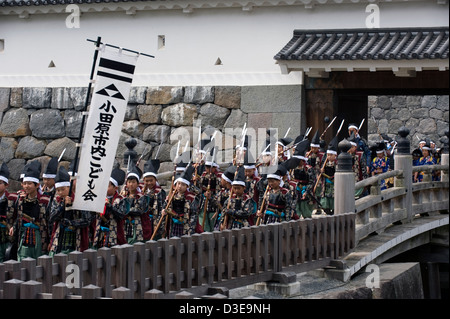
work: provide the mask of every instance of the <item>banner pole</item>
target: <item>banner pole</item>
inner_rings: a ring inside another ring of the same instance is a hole
[[[83,136],[83,132],[85,123],[86,115],[85,113],[87,109],[91,92],[93,80],[94,79],[95,69],[97,61],[99,49],[101,42],[101,37],[98,37],[96,43],[96,48],[94,53],[92,69],[91,70],[90,79],[89,83],[84,107],[82,111],[83,112],[81,125],[78,138],[78,144],[76,150],[74,161],[73,175],[71,181],[70,185],[69,194],[72,194],[73,184],[73,178],[76,174],[78,170],[78,166],[79,154],[81,146],[81,141]]]

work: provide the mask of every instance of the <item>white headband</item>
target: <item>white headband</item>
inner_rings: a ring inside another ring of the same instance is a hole
[[[267,179],[271,178],[272,179],[276,179],[281,181],[282,179],[282,177],[278,175],[274,174],[268,174],[267,177]]]
[[[231,180],[227,178],[225,174],[222,174],[222,178],[229,183],[233,183],[232,182]]]
[[[140,178],[139,175],[138,175],[135,173],[130,173],[127,175],[127,179],[131,177],[135,177],[139,182]]]
[[[30,182],[38,183],[40,182],[38,178],[30,177],[26,176],[23,178],[23,182],[27,182],[32,181]]]
[[[55,183],[55,188],[65,187],[65,186],[69,187],[70,186],[70,182],[66,181],[67,182],[63,182]]]
[[[153,172],[147,172],[143,174],[143,178],[145,178],[147,176],[155,176],[153,177],[157,178],[156,174]]]
[[[185,179],[180,177],[181,178],[176,179],[174,183],[175,184],[179,181],[184,183],[189,186],[190,184],[190,182]]]

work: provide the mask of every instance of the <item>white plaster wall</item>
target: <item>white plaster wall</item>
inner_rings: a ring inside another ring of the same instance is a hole
[[[86,41],[87,38],[94,40],[100,35],[105,42],[155,55],[155,59],[140,56],[133,85],[246,85],[302,84],[302,73],[296,72],[283,76],[273,57],[291,38],[295,29],[365,28],[367,14],[365,10],[367,3],[318,5],[309,10],[302,6],[256,7],[248,13],[239,8],[213,9],[197,9],[190,13],[184,13],[180,10],[139,11],[134,15],[127,15],[123,12],[83,13],[80,19],[80,28],[66,28],[67,13],[57,14],[33,14],[27,19],[21,19],[16,15],[0,15],[0,39],[4,39],[4,50],[0,54],[0,87],[27,86],[87,86],[92,63],[94,44]],[[448,26],[448,5],[439,5],[436,1],[397,3],[380,3],[380,27],[407,27]],[[157,48],[157,35],[166,35],[166,46],[162,51]],[[219,56],[224,65],[213,65]],[[54,61],[56,68],[48,68],[50,61]]]

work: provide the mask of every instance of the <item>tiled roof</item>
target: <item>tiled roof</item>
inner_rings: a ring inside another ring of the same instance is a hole
[[[274,58],[276,60],[291,61],[346,60],[373,60],[436,59],[448,59],[449,53],[449,27],[444,27],[430,28],[355,29],[343,30],[295,30],[292,38]]]

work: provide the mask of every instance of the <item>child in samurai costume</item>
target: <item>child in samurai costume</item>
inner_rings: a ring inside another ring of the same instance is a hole
[[[278,149],[277,153],[278,155],[278,163],[282,163],[289,159],[290,157],[289,150],[288,152],[287,147],[293,140],[293,139],[288,137],[284,137],[284,138],[279,139],[276,143]]]
[[[89,226],[95,217],[92,212],[70,209],[74,198],[74,194],[69,194],[70,190],[70,176],[65,168],[62,165],[58,170],[55,180],[56,195],[50,210],[49,223],[54,226],[51,236],[49,248],[49,256],[53,256],[58,253],[62,253],[67,254],[73,251],[83,251],[89,248]]]
[[[385,151],[386,147],[385,143],[382,141],[378,143],[378,144],[376,152],[376,157],[372,160],[371,167],[372,172],[371,173],[372,176],[378,175],[387,172],[389,169],[389,157],[387,157]],[[384,179],[380,181],[380,189],[383,190],[387,188],[387,184],[385,179]]]
[[[251,156],[250,152],[246,152],[244,161],[245,177],[246,177],[245,182],[245,192],[248,196],[254,200],[257,205],[260,197],[259,190],[257,186],[261,178],[257,175],[258,171],[256,168],[255,162]],[[255,214],[250,216],[249,221],[250,226],[255,225],[256,220],[254,220]]]
[[[2,163],[0,167],[0,263],[8,259],[15,258],[12,253],[11,255],[12,250],[13,240],[9,234],[10,229],[13,223],[13,207],[14,203],[17,199],[17,194],[12,194],[7,191],[8,186],[9,182],[9,170],[6,164]]]
[[[431,153],[432,149],[431,147],[430,140],[426,138],[425,143],[422,147],[422,158],[421,156],[419,160],[417,166],[431,165],[435,165],[437,164],[437,160],[433,157]],[[414,177],[414,182],[422,182],[425,174],[422,170],[421,172],[415,172]],[[432,180],[435,180],[433,175]]]
[[[320,141],[319,132],[317,129],[312,139],[310,145],[310,150],[306,153],[305,157],[307,157],[307,165],[311,166],[314,170],[314,173],[316,177],[320,175],[321,164],[324,153],[320,151]],[[320,197],[321,191],[321,185],[317,185],[317,186],[313,195],[317,198]],[[316,202],[313,207],[317,210],[316,214],[322,214],[322,210]]]
[[[24,176],[22,182],[23,190],[18,193],[18,197],[14,207],[14,215],[15,221],[14,225],[10,230],[10,236],[16,235],[19,243],[18,245],[17,258],[18,261],[28,257],[36,259],[47,252],[48,244],[48,235],[49,231],[47,225],[46,212],[49,202],[49,198],[39,192],[41,165],[39,161],[35,160],[26,165],[24,169]]]
[[[347,140],[351,143],[351,148],[347,151],[352,157],[352,169],[355,175],[355,183],[356,183],[364,179],[368,178],[366,161],[366,157],[364,156],[363,151],[357,151],[357,147],[356,138],[353,131]],[[360,197],[363,193],[365,189],[361,188],[355,190],[355,198]]]
[[[201,188],[201,193],[196,196],[193,205],[193,210],[198,212],[198,223],[196,232],[200,233],[205,231],[211,233],[214,229],[214,224],[215,220],[213,218],[217,210],[217,200],[216,195],[219,191],[220,187],[220,180],[216,170],[215,155],[215,147],[206,157],[204,166],[204,170],[199,180],[199,184]]]
[[[321,205],[323,209],[327,215],[334,215],[334,178],[337,162],[337,136],[335,136],[329,144],[327,149],[326,156],[323,160],[321,171],[319,178],[321,178],[320,182],[322,186],[322,191],[320,201]]]
[[[308,139],[303,139],[298,142],[293,155],[293,158],[297,159],[298,163],[293,170],[293,177],[291,181],[295,183],[295,205],[296,215],[305,218],[311,218],[317,202],[315,195],[313,195],[313,191],[316,180],[315,172],[313,167],[307,164],[308,159],[306,156],[306,151],[309,147],[310,143]]]
[[[259,198],[254,200],[257,202],[258,208],[262,200],[262,197],[267,187],[268,183],[267,178],[267,174],[274,168],[277,158],[272,153],[275,149],[275,153],[277,153],[277,149],[278,147],[276,139],[270,137],[265,140],[264,147],[258,158],[261,157],[261,162],[256,165],[258,172],[259,180],[256,184],[257,191]],[[270,136],[274,133],[270,130],[266,133]]]
[[[41,193],[53,199],[56,193],[55,182],[56,177],[58,169],[58,158],[54,157],[52,158],[51,158],[47,165],[46,170],[42,175],[43,183],[40,187]]]
[[[215,213],[212,218],[214,222],[214,230],[220,230],[220,226],[222,221],[223,214],[222,213],[225,201],[229,198],[229,195],[232,189],[232,184],[236,170],[236,166],[231,165],[220,175],[220,191],[216,193],[214,200],[217,204],[217,208]]]
[[[124,231],[124,219],[118,208],[123,197],[119,193],[119,188],[125,183],[126,173],[118,167],[114,167],[111,174],[106,196],[104,209],[101,214],[96,214],[94,220],[91,225],[91,247],[94,249],[98,249],[104,247],[110,248],[116,245],[122,245],[127,243]]]
[[[262,197],[263,202],[261,203],[256,215],[260,223],[257,222],[257,225],[262,224],[267,224],[290,220],[293,219],[293,199],[288,189],[280,186],[282,180],[287,173],[287,169],[283,164],[279,164],[276,171],[272,174],[267,174],[268,186],[268,190]]]
[[[157,159],[150,159],[145,163],[144,168],[143,180],[144,184],[142,200],[145,207],[149,208],[145,213],[148,217],[150,226],[147,231],[145,227],[143,236],[145,241],[146,241],[152,238],[154,226],[156,225],[155,222],[159,217],[163,208],[163,204],[166,198],[166,193],[161,187],[158,182],[157,177],[157,173],[159,169],[160,165],[160,161]]]
[[[137,242],[141,242],[145,241],[144,237],[144,233],[150,233],[150,217],[145,213],[148,209],[145,200],[141,200],[143,195],[139,187],[139,182],[141,178],[142,172],[136,165],[130,165],[132,166],[126,177],[126,183],[124,188],[121,193],[122,198],[116,207],[117,209],[123,217],[125,238],[128,244],[132,245]]]
[[[245,227],[249,226],[249,218],[256,213],[256,201],[245,193],[245,169],[243,166],[239,166],[232,182],[232,188],[231,195],[225,201],[223,205],[222,214],[224,216],[222,220],[221,229],[232,229]]]
[[[198,214],[190,209],[193,201],[194,201],[195,195],[187,190],[190,185],[190,181],[195,168],[190,163],[184,172],[175,179],[173,193],[169,195],[164,204],[164,208],[160,217],[163,218],[160,228],[163,230],[162,238],[180,237],[184,235],[191,235],[195,233],[195,229],[198,222]]]

